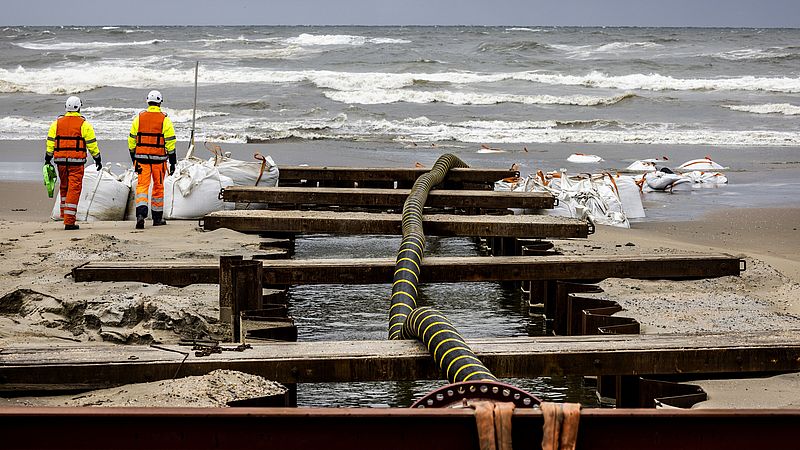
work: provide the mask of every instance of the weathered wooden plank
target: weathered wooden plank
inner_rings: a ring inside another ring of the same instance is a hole
[[[314,211],[296,211],[237,210],[212,212],[204,217],[203,226],[205,230],[212,230],[226,228],[241,232],[260,233],[334,234],[363,235],[401,235],[401,216],[396,214],[358,213],[354,212],[346,213]],[[539,237],[558,238],[586,238],[590,229],[586,221],[570,218],[541,215],[468,216],[452,215],[424,215],[424,226],[425,234],[439,236],[465,236],[470,237],[489,236],[535,238]]]
[[[268,187],[232,186],[222,190],[222,200],[229,202],[280,204],[310,204],[326,206],[345,206],[401,208],[408,197],[410,190],[406,189],[335,188],[323,187],[300,188],[296,187]],[[554,208],[554,199],[551,194],[542,192],[508,192],[465,190],[432,190],[427,197],[426,206],[437,207],[497,209],[516,208],[545,209]]]
[[[437,367],[422,344],[415,341],[347,341],[343,342],[321,342],[258,344],[243,352],[225,352],[204,357],[184,356],[175,352],[144,346],[58,344],[5,346],[0,354],[0,392],[28,389],[51,389],[55,387],[102,387],[172,378],[177,371],[180,376],[201,375],[216,369],[231,369],[260,375],[279,382],[335,382],[440,379]],[[490,370],[498,377],[528,377],[566,375],[631,375],[800,371],[800,333],[796,330],[781,331],[687,335],[625,335],[483,339],[470,340],[469,344]],[[186,347],[166,346],[172,350],[189,351]]]
[[[652,255],[643,254],[618,256],[581,255],[484,257],[429,257],[424,259],[420,281],[429,283],[444,282],[564,280],[599,280],[607,278],[666,279],[709,278],[740,274],[740,258],[726,254]],[[370,284],[391,282],[396,260],[385,258],[362,259],[312,259],[263,261],[265,285],[320,284]],[[167,261],[93,261],[73,269],[72,273],[74,281],[133,281],[181,286],[197,283],[219,283],[218,262]]]
[[[405,184],[413,183],[419,176],[429,172],[431,168],[373,168],[314,166],[279,166],[280,182],[305,180],[312,181],[343,182],[356,182],[395,181]],[[519,172],[511,169],[461,168],[449,169],[445,179],[445,183],[461,183],[492,184],[496,181],[506,178],[519,176]]]

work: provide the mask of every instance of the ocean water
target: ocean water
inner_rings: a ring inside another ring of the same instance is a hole
[[[146,92],[157,87],[164,95],[166,108],[178,126],[178,138],[188,139],[192,113],[194,66],[199,61],[198,138],[224,142],[269,142],[283,139],[364,141],[395,145],[433,143],[460,145],[490,143],[515,148],[548,143],[740,146],[798,146],[800,142],[796,124],[800,109],[800,30],[766,29],[543,28],[501,27],[7,27],[0,29],[0,139],[40,139],[68,94],[80,94],[100,139],[124,139],[130,118],[143,107]]]
[[[195,62],[199,62],[196,139],[215,144],[245,160],[256,150],[272,156],[278,164],[320,164],[360,166],[411,166],[417,161],[430,165],[441,153],[452,152],[475,167],[506,167],[518,162],[523,174],[564,168],[571,172],[617,171],[636,159],[669,156],[668,167],[708,155],[727,168],[728,186],[677,194],[649,193],[643,198],[648,220],[689,220],[712,208],[800,205],[800,127],[800,29],[564,28],[560,27],[3,27],[0,33],[0,180],[40,180],[45,133],[69,94],[82,96],[84,114],[93,123],[106,161],[127,162],[124,140],[134,115],[143,108],[147,91],[158,88],[164,95],[164,108],[175,123],[182,157],[191,131]],[[384,339],[387,287],[350,287],[294,288],[292,306],[303,339]],[[425,289],[434,304],[445,309],[466,337],[536,335],[518,292],[489,283],[469,286],[442,285]],[[405,406],[436,382],[300,386],[301,405],[368,406]],[[343,257],[393,255],[398,243],[391,239],[309,238],[298,240],[298,257],[336,256],[330,251],[337,248]],[[550,399],[592,403],[592,391],[577,380],[534,379],[513,382]],[[471,240],[437,240],[442,255],[477,253]],[[594,165],[568,164],[565,157],[574,152],[599,154],[605,161]],[[481,144],[497,150],[486,153]]]

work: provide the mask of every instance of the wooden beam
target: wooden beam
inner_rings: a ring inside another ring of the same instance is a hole
[[[607,278],[666,279],[685,279],[708,278],[740,274],[740,258],[726,254],[644,255],[609,256],[581,255],[485,257],[429,257],[424,259],[420,281],[429,283],[444,282],[564,280],[601,280]],[[391,282],[396,260],[387,258],[369,258],[365,259],[325,259],[263,260],[264,285],[329,284],[378,284]],[[75,281],[132,281],[180,286],[196,283],[219,283],[218,261],[93,261],[73,269],[72,276]]]
[[[294,205],[309,204],[325,206],[346,206],[396,208],[402,208],[410,193],[409,189],[336,188],[320,187],[299,188],[295,187],[271,187],[231,186],[222,190],[222,199],[227,202],[256,203],[266,203],[272,205]],[[533,209],[551,209],[554,205],[554,199],[551,194],[542,192],[505,192],[473,190],[431,190],[424,206],[437,207],[495,209],[520,208]]]
[[[258,233],[334,234],[357,235],[401,235],[401,214],[395,214],[307,211],[233,210],[212,212],[204,217],[203,226],[205,230],[215,230],[221,228],[226,228],[241,232]],[[487,237],[492,236],[530,238],[584,238],[588,236],[589,228],[587,221],[564,217],[541,215],[466,216],[458,215],[424,215],[424,226],[425,234],[439,236]]]
[[[92,389],[172,378],[177,372],[179,376],[202,375],[217,369],[239,370],[280,382],[341,382],[440,379],[439,370],[423,345],[416,341],[381,341],[318,342],[254,344],[253,348],[240,352],[228,351],[203,357],[190,353],[187,358],[175,351],[189,352],[189,347],[171,346],[152,347],[131,345],[39,344],[6,345],[0,354],[0,393],[23,390]],[[498,377],[525,377],[576,375],[625,375],[694,374],[800,371],[800,334],[797,329],[782,331],[677,335],[658,334],[555,337],[535,337],[469,340],[469,344],[487,367]]]
[[[311,182],[321,181],[332,182],[398,182],[404,184],[412,184],[421,175],[429,172],[431,168],[373,168],[314,166],[279,166],[280,183],[304,180]],[[459,168],[449,169],[445,179],[445,184],[454,183],[492,184],[496,181],[506,178],[519,176],[519,171],[508,169]]]

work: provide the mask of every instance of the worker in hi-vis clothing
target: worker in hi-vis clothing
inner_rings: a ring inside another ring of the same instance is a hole
[[[51,124],[48,134],[46,144],[45,164],[50,164],[51,160],[56,164],[60,181],[60,210],[63,220],[65,230],[77,230],[76,217],[79,199],[81,194],[84,171],[88,151],[94,159],[98,172],[102,169],[101,157],[94,130],[80,113],[82,105],[81,98],[71,95],[65,102],[65,114]]]
[[[143,111],[133,120],[128,140],[128,145],[133,163],[138,176],[135,199],[136,211],[136,229],[143,229],[145,220],[148,214],[148,192],[151,180],[153,185],[150,201],[153,222],[153,226],[166,225],[163,215],[164,201],[164,179],[166,175],[167,161],[169,161],[169,175],[174,174],[176,159],[175,149],[176,139],[173,123],[161,110],[162,96],[158,90],[149,91],[146,99],[148,104],[147,110]]]

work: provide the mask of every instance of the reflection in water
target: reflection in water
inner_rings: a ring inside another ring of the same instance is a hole
[[[298,341],[385,340],[387,333],[389,298],[392,287],[388,284],[368,285],[342,285],[296,286],[289,290],[290,312],[298,325]],[[530,318],[520,291],[509,284],[483,282],[479,283],[448,283],[424,285],[420,297],[425,303],[443,311],[466,339],[542,335],[542,324]],[[407,407],[426,393],[447,384],[446,380],[396,382],[324,383],[307,383],[298,385],[298,406],[357,407]],[[297,239],[295,259],[393,257],[401,238],[394,236],[341,237],[316,235]],[[501,380],[530,392],[544,400],[579,402],[587,406],[597,406],[594,388],[583,384],[583,377],[540,377],[531,379],[507,379]],[[468,238],[435,238],[427,237],[426,256],[478,256],[477,244]]]

